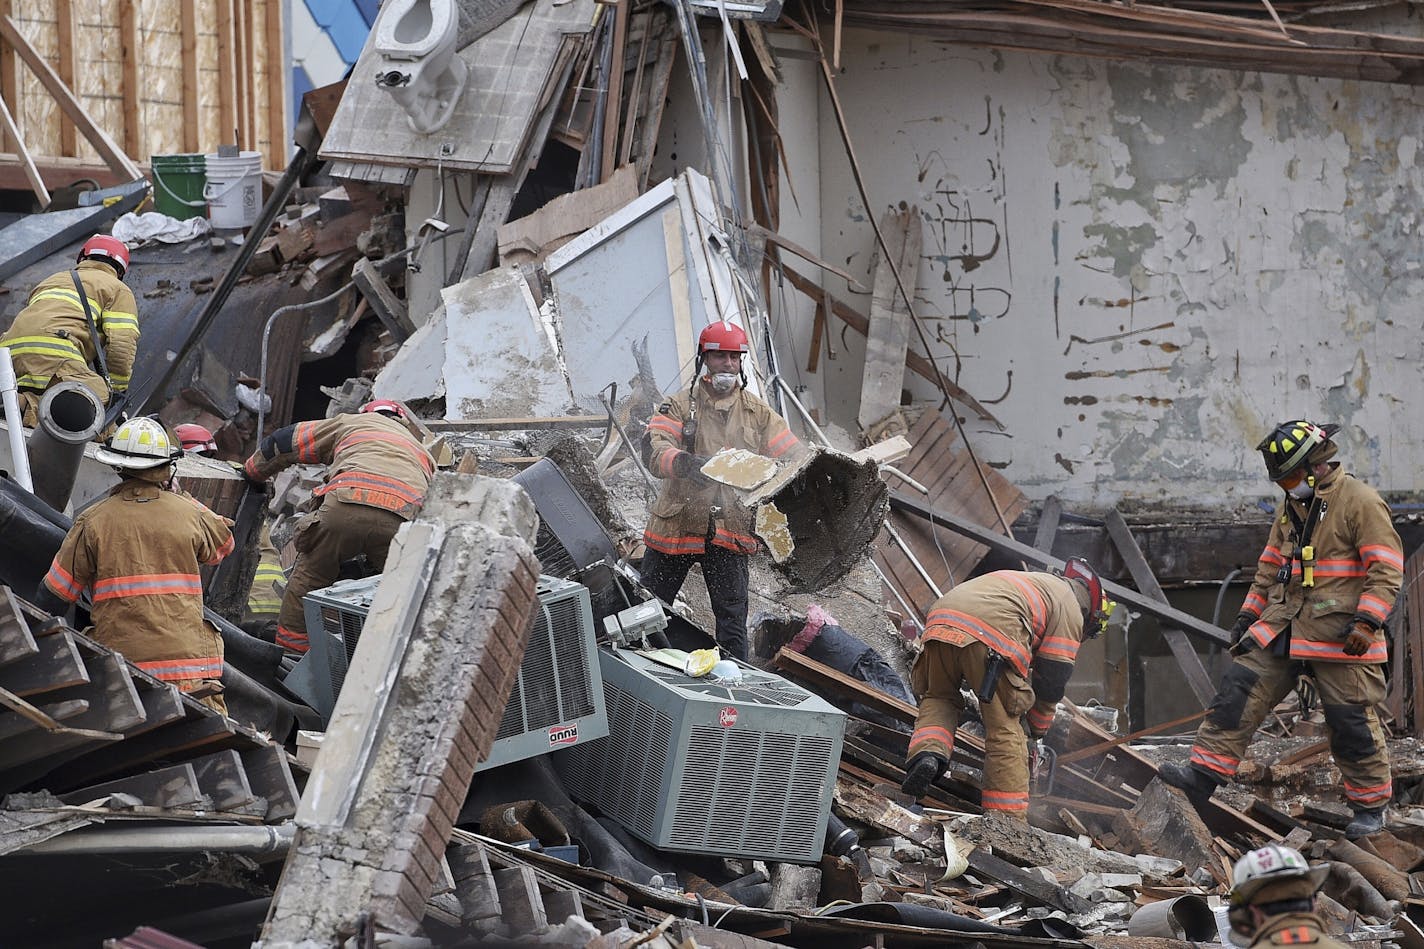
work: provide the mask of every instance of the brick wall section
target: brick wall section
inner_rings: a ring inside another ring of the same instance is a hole
[[[538,563],[530,546],[537,523],[529,498],[513,483],[471,476],[439,475],[420,519],[437,518],[446,526],[445,540],[400,669],[400,677],[346,825],[337,832],[301,828],[276,893],[261,947],[335,943],[354,930],[359,914],[368,912],[382,931],[415,933],[440,870],[440,862],[479,759],[489,752],[518,670],[536,600]]]

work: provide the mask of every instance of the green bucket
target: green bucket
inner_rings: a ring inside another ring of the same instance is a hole
[[[151,156],[151,170],[155,186],[154,207],[157,212],[181,220],[206,215],[207,202],[204,193],[206,181],[206,166],[205,155],[198,154],[155,155]]]

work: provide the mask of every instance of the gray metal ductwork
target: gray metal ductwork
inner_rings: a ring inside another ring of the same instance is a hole
[[[89,828],[63,834],[11,852],[15,854],[100,854],[177,853],[207,850],[254,855],[285,855],[295,834],[295,823],[273,826],[220,826]]]
[[[28,440],[28,454],[35,495],[58,511],[62,511],[68,503],[76,481],[85,446],[97,436],[104,424],[104,407],[90,389],[78,382],[70,381],[51,386],[42,397],[38,411],[39,423]]]

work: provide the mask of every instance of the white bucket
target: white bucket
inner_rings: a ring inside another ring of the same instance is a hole
[[[208,216],[214,229],[242,229],[252,226],[256,221],[262,205],[261,172],[261,153],[254,151],[241,151],[238,157],[222,157],[217,154],[205,155],[207,175],[204,193],[208,208]]]

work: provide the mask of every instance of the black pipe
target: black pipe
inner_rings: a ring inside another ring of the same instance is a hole
[[[92,391],[81,383],[68,381],[53,386],[45,392],[38,409],[39,423],[29,436],[27,448],[35,496],[57,511],[62,511],[69,502],[84,453],[85,446],[97,436],[104,424],[104,407]]]

